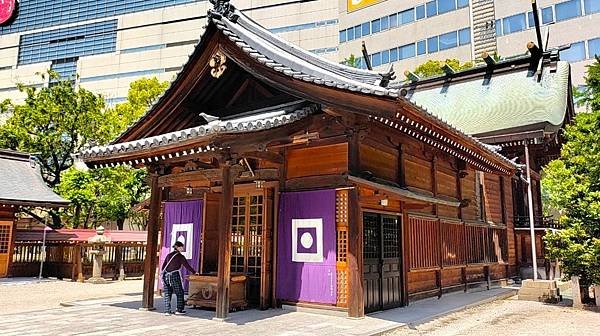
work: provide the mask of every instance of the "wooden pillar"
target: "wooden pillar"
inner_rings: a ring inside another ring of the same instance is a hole
[[[147,237],[146,254],[144,266],[144,273],[143,294],[142,309],[150,310],[154,310],[154,293],[157,265],[158,257],[157,259],[158,244],[159,222],[161,198],[161,190],[158,184],[158,175],[156,172],[152,172],[150,176],[151,197],[148,222],[147,227]]]
[[[349,283],[348,300],[348,313],[349,317],[356,318],[364,317],[364,299],[363,276],[363,224],[358,196],[358,190],[355,188],[348,191],[348,225],[348,253],[347,257],[348,265],[348,279]]]
[[[228,315],[230,306],[229,297],[230,274],[231,262],[231,224],[233,200],[234,185],[231,173],[231,167],[229,163],[225,163],[222,168],[222,198],[220,206],[220,213],[218,234],[219,240],[218,248],[219,250],[217,284],[216,311],[216,319],[226,319]]]
[[[349,137],[348,144],[348,164],[349,172],[355,174],[360,174],[360,135],[358,131],[354,131]]]
[[[280,195],[279,186],[275,187],[273,192],[274,194],[273,227],[272,260],[272,271],[271,275],[272,279],[271,294],[271,306],[274,308],[278,307],[276,295],[277,285],[277,274],[278,252],[278,239],[279,203]]]
[[[77,274],[76,281],[82,283],[84,282],[83,268],[82,261],[83,255],[82,251],[83,247],[79,244],[77,244],[75,248],[76,250],[76,270]]]
[[[404,207],[404,203],[402,203],[402,272],[403,276],[402,293],[402,302],[403,306],[408,306],[409,302],[408,281],[408,273],[410,270],[410,243],[409,228],[410,230],[409,221],[409,217],[407,211]]]

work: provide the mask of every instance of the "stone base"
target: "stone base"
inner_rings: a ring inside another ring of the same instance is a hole
[[[108,282],[106,279],[99,277],[91,277],[93,278],[89,278],[86,282],[94,284],[104,284]]]
[[[562,300],[562,296],[560,295],[560,291],[555,280],[539,280],[535,281],[528,279],[522,281],[522,286],[518,292],[518,299],[521,300],[554,303],[558,302]]]

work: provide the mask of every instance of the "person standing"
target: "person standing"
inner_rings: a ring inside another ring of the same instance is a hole
[[[175,293],[177,299],[177,303],[175,315],[182,315],[186,313],[184,309],[184,292],[180,270],[183,265],[190,273],[198,274],[188,262],[184,255],[180,253],[184,250],[184,244],[178,241],[173,244],[174,251],[170,252],[165,258],[164,262],[161,269],[161,276],[163,284],[163,295],[165,307],[164,315],[172,315],[171,302],[172,294]]]

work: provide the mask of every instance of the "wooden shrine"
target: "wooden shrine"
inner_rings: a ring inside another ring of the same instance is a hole
[[[142,118],[108,146],[94,147],[81,153],[81,157],[91,168],[126,164],[149,169],[151,187],[143,307],[152,308],[159,247],[159,232],[201,248],[197,266],[203,274],[216,274],[216,317],[227,318],[232,293],[231,274],[242,273],[247,277],[246,298],[251,306],[267,309],[284,303],[346,310],[349,316],[359,317],[368,312],[406,305],[412,300],[478,284],[486,284],[512,276],[515,264],[512,225],[506,210],[512,208],[510,179],[517,171],[517,166],[485,145],[405,99],[399,90],[388,86],[394,73],[381,74],[335,64],[281,40],[234,8],[228,1],[214,1],[206,29],[193,54],[172,84]],[[170,203],[198,202],[202,225],[200,236],[190,231],[165,230],[168,214],[161,209]]]
[[[0,272],[0,278],[13,275],[10,273],[14,250],[16,231],[16,215],[22,207],[37,208],[55,208],[67,206],[69,202],[56,194],[46,185],[42,178],[39,166],[29,154],[10,150],[0,149]]]

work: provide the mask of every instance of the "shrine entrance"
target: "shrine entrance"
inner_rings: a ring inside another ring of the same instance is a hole
[[[11,244],[12,227],[13,223],[10,221],[0,221],[0,277],[6,277],[8,273],[9,258],[10,254]]]
[[[400,307],[402,303],[402,269],[401,219],[396,216],[365,212],[363,216],[363,230],[364,276],[363,280],[364,290],[365,313]]]

